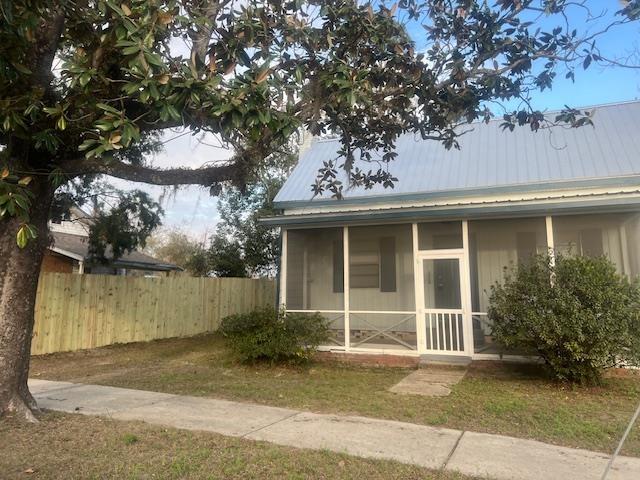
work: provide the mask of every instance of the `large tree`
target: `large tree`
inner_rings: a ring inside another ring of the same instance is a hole
[[[602,30],[585,29],[583,22],[590,19],[588,7],[601,5],[600,1],[536,0],[495,0],[495,4],[468,0],[402,0],[386,7],[383,1],[323,0],[0,0],[0,139],[1,151],[0,215],[0,412],[17,411],[32,419],[37,406],[26,387],[36,288],[42,256],[48,243],[47,222],[57,192],[104,175],[159,185],[201,184],[216,193],[222,181],[240,185],[302,124],[313,133],[333,132],[341,137],[344,162],[337,164],[328,158],[312,193],[341,196],[343,185],[336,178],[336,168],[345,168],[350,183],[369,187],[375,183],[393,185],[391,163],[395,139],[404,132],[412,132],[455,147],[460,124],[489,116],[488,102],[522,99],[518,111],[505,115],[505,127],[517,123],[541,129],[547,120],[530,102],[532,90],[549,88],[559,72],[569,76],[592,63],[609,65],[621,62],[598,49],[597,37],[639,17],[639,0],[622,2],[622,9]],[[204,165],[198,169],[180,168],[180,159],[169,169],[155,169],[144,154],[157,146],[158,133],[171,127],[218,134],[237,149],[232,161]],[[113,207],[121,220],[129,218],[135,223],[127,236],[130,245],[145,238],[150,211],[133,203]],[[574,126],[590,122],[582,113],[569,109],[557,118]],[[98,249],[111,241],[112,229],[104,228],[95,244]]]

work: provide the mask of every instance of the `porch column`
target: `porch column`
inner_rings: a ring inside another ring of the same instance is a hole
[[[349,297],[349,293],[350,289],[349,284],[349,227],[344,225],[343,230],[343,285],[344,319],[345,339],[344,337],[345,350],[350,349],[350,333],[349,310],[350,306]]]
[[[287,244],[288,230],[284,228],[282,230],[281,253],[280,267],[279,278],[279,308],[284,305],[286,306],[286,296],[287,254]]]
[[[469,236],[468,221],[463,219],[462,224],[463,250],[463,262],[461,275],[462,287],[462,301],[463,313],[465,352],[470,356],[474,356],[473,329],[473,322],[471,292],[470,267],[469,240]]]
[[[420,354],[426,353],[426,330],[424,308],[424,299],[423,286],[422,267],[418,255],[419,250],[418,243],[418,223],[412,222],[412,235],[413,257],[415,310],[416,320],[416,331],[417,349]]]
[[[551,266],[555,265],[555,250],[553,230],[553,220],[551,216],[547,215],[545,218],[546,234],[548,252],[550,259]]]

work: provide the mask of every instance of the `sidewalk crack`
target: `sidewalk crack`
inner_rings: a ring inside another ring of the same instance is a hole
[[[466,431],[462,431],[460,435],[457,439],[452,449],[440,469],[444,471],[447,467],[450,460],[457,449],[462,438]]]
[[[271,423],[250,431],[240,436],[240,438],[244,438],[252,434],[260,431],[279,423],[292,418],[304,412],[298,411],[293,413]]]

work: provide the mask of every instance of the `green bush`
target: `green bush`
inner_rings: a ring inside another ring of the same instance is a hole
[[[592,383],[600,381],[603,369],[624,364],[638,365],[640,358],[640,291],[638,281],[629,281],[626,276],[617,273],[614,265],[605,257],[590,258],[557,255],[554,264],[548,256],[538,256],[509,273],[503,283],[492,286],[490,307],[488,311],[495,339],[506,349],[521,349],[538,353],[544,360],[553,376],[560,380],[583,383]]]
[[[307,361],[320,344],[326,342],[329,337],[329,330],[327,321],[319,314],[307,314],[278,312],[273,307],[269,307],[248,313],[229,316],[223,319],[219,330],[229,341],[232,348],[240,357],[244,361],[268,360],[274,362],[286,361],[293,362]]]

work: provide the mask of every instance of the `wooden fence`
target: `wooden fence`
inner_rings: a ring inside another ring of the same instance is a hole
[[[266,279],[170,277],[155,278],[49,273],[43,273],[40,278],[36,306],[34,336],[32,344],[32,354],[38,354],[85,349],[117,343],[124,343],[193,335],[216,330],[222,318],[231,314],[251,311],[255,308],[275,304],[275,281]]]

